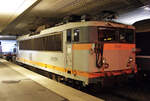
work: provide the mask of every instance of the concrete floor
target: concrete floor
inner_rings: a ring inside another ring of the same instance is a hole
[[[67,101],[66,99],[53,92],[37,83],[27,77],[12,69],[5,65],[4,63],[0,62],[0,101]]]
[[[50,79],[46,77],[40,75],[36,73],[26,69],[20,66],[0,58],[0,101],[104,101],[104,100],[78,90],[63,84]]]

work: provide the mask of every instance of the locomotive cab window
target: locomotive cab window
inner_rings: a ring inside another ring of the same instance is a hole
[[[118,33],[115,29],[107,28],[99,28],[98,33],[98,39],[99,41],[108,42],[116,42],[118,39],[117,35]]]
[[[119,32],[120,37],[119,35],[119,41],[123,43],[134,43],[134,31],[130,29],[120,29]]]
[[[111,42],[126,43],[134,43],[134,30],[130,29],[126,29],[116,28],[107,28],[99,27],[98,30],[98,40],[100,41],[107,42]]]
[[[79,42],[79,38],[80,30],[79,29],[75,29],[73,34],[74,40],[74,42]]]

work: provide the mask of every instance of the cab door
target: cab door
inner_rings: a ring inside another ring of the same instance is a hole
[[[66,32],[66,66],[67,70],[69,70],[71,71],[69,72],[70,74],[72,69],[73,71],[73,68],[72,63],[73,65],[72,60],[73,60],[72,57],[72,42],[71,44],[72,38],[72,30],[70,29],[69,28]],[[67,72],[68,72],[69,71],[67,71]]]

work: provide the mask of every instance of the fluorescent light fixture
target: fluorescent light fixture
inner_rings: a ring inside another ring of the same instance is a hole
[[[38,0],[0,0],[0,14],[10,14],[8,15],[13,14],[18,15],[19,14],[26,10],[28,8]]]
[[[10,36],[4,35],[0,35],[0,38],[12,38],[16,39],[16,36]]]

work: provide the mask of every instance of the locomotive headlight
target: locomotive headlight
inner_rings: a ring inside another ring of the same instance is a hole
[[[103,58],[103,64],[106,64],[106,60],[107,59]]]
[[[133,62],[133,58],[131,57],[130,56],[128,62]]]
[[[104,68],[109,68],[109,64],[107,62],[105,58],[103,58],[103,62],[102,60]]]
[[[129,57],[127,65],[127,67],[130,67],[132,62],[133,62],[133,58],[131,57]]]

